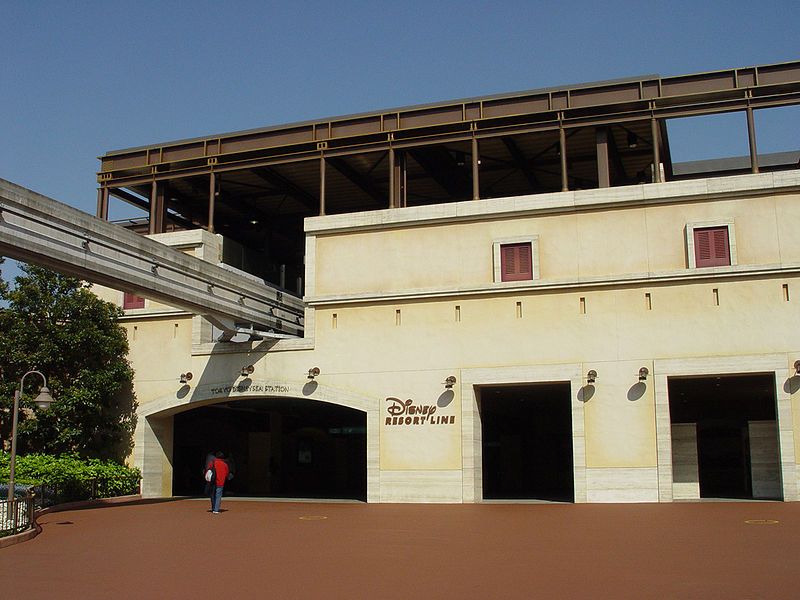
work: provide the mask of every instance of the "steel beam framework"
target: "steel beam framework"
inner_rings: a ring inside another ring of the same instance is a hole
[[[588,126],[600,126],[646,119],[661,119],[800,104],[800,61],[663,78],[651,76],[432,104],[240,132],[109,152],[102,157],[98,180],[102,187],[121,187],[168,179],[289,163],[314,158],[333,158],[371,151],[401,150],[427,144],[478,140],[484,138]]]

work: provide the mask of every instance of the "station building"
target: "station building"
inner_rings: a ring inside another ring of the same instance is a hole
[[[140,207],[144,215],[122,225],[257,281],[269,281],[303,304],[302,337],[261,330],[225,341],[207,320],[147,299],[145,290],[96,290],[124,307],[139,409],[132,462],[142,470],[146,496],[198,494],[203,456],[218,448],[233,456],[237,473],[230,492],[241,495],[353,499],[371,502],[482,502],[486,501],[661,502],[715,498],[797,500],[800,427],[800,151],[758,154],[759,115],[800,104],[800,62],[664,78],[649,76],[395,109],[108,152],[101,157],[97,215],[108,220],[110,198]],[[672,159],[668,125],[672,120],[738,113],[748,156],[680,164]]]

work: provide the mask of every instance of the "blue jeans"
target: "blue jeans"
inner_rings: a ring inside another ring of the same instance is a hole
[[[224,486],[217,486],[214,487],[211,495],[212,511],[219,512]]]

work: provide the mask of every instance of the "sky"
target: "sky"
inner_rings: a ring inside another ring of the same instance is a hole
[[[625,1],[387,2],[342,0],[334,2],[93,1],[73,2],[7,0],[3,7],[3,33],[0,37],[0,177],[94,214],[99,156],[107,151],[207,135],[409,105],[650,74],[666,76],[797,60],[800,54],[796,29],[800,22],[800,2],[678,1],[653,3]],[[715,136],[696,136],[699,128],[688,122],[669,130],[674,154],[687,160],[748,153],[743,115],[731,115],[711,124]],[[800,114],[795,109],[757,117],[759,152],[799,149]],[[735,120],[737,137],[729,138]]]

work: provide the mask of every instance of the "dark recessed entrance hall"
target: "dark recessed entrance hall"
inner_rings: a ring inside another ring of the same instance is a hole
[[[244,496],[350,499],[366,501],[366,415],[361,411],[327,403],[303,399],[249,399],[221,403],[195,409],[175,415],[174,422],[173,465],[173,495],[197,495],[202,493],[205,483],[202,478],[204,459],[208,453],[222,450],[229,459],[235,476],[226,486],[226,494]]]
[[[531,499],[572,502],[574,498],[573,458],[570,383],[544,383],[508,386],[496,386],[480,388],[479,407],[482,432],[483,499]]]
[[[780,499],[782,495],[780,479],[780,459],[776,413],[775,374],[754,374],[750,375],[709,376],[685,378],[669,378],[668,382],[672,443],[673,478],[674,490],[681,486],[688,490],[695,485],[700,498],[767,499]]]

